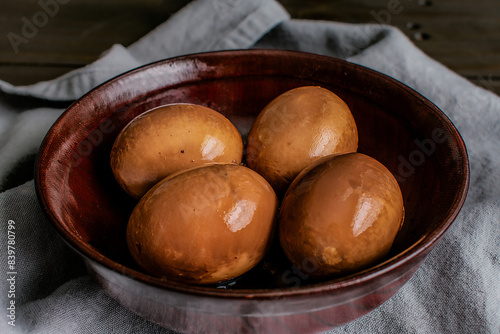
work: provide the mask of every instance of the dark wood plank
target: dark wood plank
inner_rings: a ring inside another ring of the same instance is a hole
[[[14,66],[33,66],[36,72],[44,63],[53,68],[60,64],[65,68],[82,66],[93,61],[104,51],[116,43],[128,45],[140,38],[167,19],[188,1],[134,0],[121,1],[73,0],[63,0],[68,3],[49,10],[43,8],[40,3],[52,3],[56,1],[41,0],[37,1],[17,0],[3,0],[2,9],[0,13],[0,29],[3,33],[0,42],[0,63],[3,67]],[[16,81],[26,83],[34,80],[27,78],[20,78]],[[9,71],[4,68],[2,72],[5,73]]]

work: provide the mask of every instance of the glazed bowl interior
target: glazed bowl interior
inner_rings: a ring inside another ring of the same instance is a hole
[[[391,272],[404,264],[426,255],[454,220],[465,199],[469,177],[467,154],[461,137],[447,117],[427,99],[403,84],[373,70],[334,58],[298,52],[263,50],[241,50],[198,54],[164,60],[130,71],[99,86],[72,104],[53,126],[41,146],[36,167],[36,186],[41,205],[52,223],[65,241],[85,258],[97,263],[120,276],[132,277],[137,281],[169,290],[236,298],[271,295],[283,297],[305,293],[331,291],[334,287],[359,284]],[[339,95],[350,107],[358,127],[359,137],[359,151],[377,159],[393,173],[402,188],[407,218],[387,258],[375,266],[345,278],[311,282],[306,279],[286,285],[283,274],[291,265],[280,255],[267,259],[278,268],[274,277],[259,267],[247,275],[254,275],[219,290],[213,286],[194,286],[151,277],[140,270],[130,258],[125,241],[125,230],[128,217],[136,203],[117,186],[109,166],[110,149],[117,134],[133,118],[151,108],[170,103],[195,103],[215,109],[229,118],[245,138],[256,116],[267,103],[286,90],[305,85],[321,86]]]

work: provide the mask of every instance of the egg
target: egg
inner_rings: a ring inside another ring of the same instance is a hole
[[[135,118],[119,133],[113,145],[110,156],[110,165],[115,178],[120,186],[131,196],[137,199],[144,195],[152,186],[167,176],[177,171],[212,162],[232,163],[237,164],[241,163],[243,152],[243,142],[240,134],[234,125],[222,114],[210,108],[193,104],[171,104],[149,110]]]
[[[404,209],[402,193],[396,179],[385,166],[373,158],[360,153],[349,153],[328,156],[318,160],[300,173],[291,185],[283,199],[280,211],[279,236],[281,247],[292,263],[312,277],[331,277],[344,275],[356,272],[378,263],[387,255],[404,220]]]
[[[142,197],[130,216],[127,228],[127,243],[133,259],[147,272],[155,276],[195,284],[210,284],[225,281],[239,276],[251,269],[262,259],[271,242],[274,231],[277,198],[272,188],[264,178],[249,168],[239,165],[214,163],[174,173],[161,181]]]
[[[358,144],[358,133],[354,118],[348,106],[342,99],[332,92],[324,88],[315,86],[305,86],[290,90],[278,96],[263,108],[254,122],[249,132],[245,159],[248,166],[264,176],[276,191],[279,197],[283,195],[287,188],[300,171],[314,161],[324,156],[336,153],[356,152]]]

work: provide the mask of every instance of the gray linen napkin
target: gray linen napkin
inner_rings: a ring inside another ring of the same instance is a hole
[[[328,333],[500,333],[500,176],[498,171],[500,156],[500,97],[472,84],[422,53],[396,28],[375,24],[357,25],[320,21],[292,20],[279,4],[270,0],[198,0],[191,3],[156,29],[129,47],[115,45],[96,62],[55,79],[28,86],[14,86],[0,80],[0,192],[1,302],[0,333],[172,333],[133,314],[108,297],[86,273],[82,263],[52,230],[37,202],[32,177],[34,158],[44,135],[66,105],[100,83],[120,73],[151,61],[193,52],[242,48],[277,48],[299,50],[339,57],[377,70],[394,77],[417,90],[439,106],[451,119],[460,131],[467,145],[471,166],[471,183],[468,198],[458,218],[410,281],[393,297],[370,314]],[[9,226],[15,226],[15,296],[10,296],[11,284],[7,251]],[[15,327],[9,324],[9,302],[15,300]]]

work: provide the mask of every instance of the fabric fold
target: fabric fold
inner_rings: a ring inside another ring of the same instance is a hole
[[[251,46],[267,32],[280,23],[289,19],[289,15],[280,4],[274,1],[262,0],[226,0],[222,1],[195,1],[191,3],[170,19],[129,47],[130,53],[142,62],[147,63],[175,56],[193,53],[226,49],[247,48]]]
[[[56,101],[71,101],[76,99],[96,86],[111,78],[142,64],[134,59],[124,47],[120,45],[114,45],[108,50],[95,62],[81,68],[69,72],[55,79],[39,82],[32,85],[20,86],[15,86],[0,80],[0,90],[4,93],[16,95],[21,95]]]

